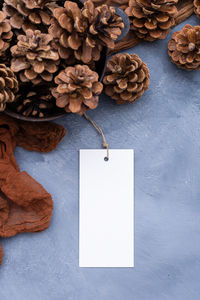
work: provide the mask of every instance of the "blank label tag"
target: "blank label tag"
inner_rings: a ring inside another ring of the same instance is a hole
[[[106,150],[80,150],[80,196],[79,219],[79,267],[133,267],[134,265],[134,188],[134,154],[133,150],[109,150],[110,157],[109,161],[105,161]]]

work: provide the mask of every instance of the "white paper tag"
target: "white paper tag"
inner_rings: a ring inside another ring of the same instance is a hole
[[[134,154],[133,150],[109,150],[110,160],[105,162],[106,150],[80,150],[80,192],[79,215],[79,267],[134,267]]]

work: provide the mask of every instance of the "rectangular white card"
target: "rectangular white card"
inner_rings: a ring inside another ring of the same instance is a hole
[[[134,150],[109,150],[110,160],[105,162],[106,150],[80,150],[80,179],[79,212],[79,267],[134,267]]]

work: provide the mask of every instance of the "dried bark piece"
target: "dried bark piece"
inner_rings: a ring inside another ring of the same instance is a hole
[[[0,237],[9,237],[22,232],[34,232],[44,230],[49,226],[52,213],[53,205],[52,199],[50,194],[46,192],[44,188],[36,181],[25,172],[20,172],[13,155],[16,144],[20,145],[27,149],[46,152],[54,149],[65,133],[65,129],[61,126],[53,123],[35,124],[15,120],[5,115],[0,114]],[[1,264],[3,254],[1,246],[0,247],[0,262]],[[44,134],[48,132],[47,138]]]
[[[129,16],[131,25],[131,30],[134,31],[138,38],[147,40],[148,41],[153,41],[156,39],[164,39],[167,35],[175,23],[175,17],[177,14],[177,9],[175,5],[178,1],[178,0],[129,0],[129,7],[125,11],[128,16]]]
[[[2,246],[0,244],[0,266],[2,264],[3,252]]]
[[[18,82],[15,75],[11,69],[4,64],[0,64],[0,112],[4,111],[7,103],[12,102],[15,100],[15,93],[17,92],[18,88]]]
[[[99,61],[101,51],[103,46],[114,48],[114,42],[121,33],[124,26],[121,17],[117,16],[115,8],[104,5],[95,8],[94,4],[90,0],[85,2],[83,7],[81,10],[76,3],[69,1],[65,1],[64,8],[60,7],[55,9],[53,13],[54,17],[51,22],[51,25],[48,32],[54,37],[54,46],[58,51],[61,58],[68,59],[74,54],[76,60],[82,61],[83,63],[88,64],[92,61]]]
[[[9,213],[9,205],[5,198],[4,197],[0,191],[0,228],[5,224],[8,219]],[[0,256],[0,261],[1,259],[1,254]]]
[[[57,71],[59,62],[59,56],[56,50],[52,48],[51,43],[52,39],[51,35],[42,33],[38,30],[33,31],[31,30],[27,30],[25,35],[19,35],[17,45],[11,46],[11,51],[13,58],[11,61],[11,68],[15,73],[19,73],[19,77],[22,82],[31,82],[34,84],[39,84],[45,82],[51,82],[53,79],[53,74]]]
[[[49,226],[53,208],[53,203],[51,195],[45,191],[45,190],[41,185],[25,172],[17,172],[11,173],[7,176],[6,182],[1,186],[1,189],[9,203],[9,216],[6,222],[0,228],[0,237],[9,237],[21,232],[33,232],[43,230]]]
[[[64,127],[60,125],[55,123],[45,122],[37,123],[37,127],[34,123],[20,121],[19,124],[19,130],[16,135],[15,138],[17,145],[27,150],[41,152],[46,153],[52,151],[56,149],[58,144],[66,134],[66,131]]]
[[[98,74],[90,69],[87,65],[77,65],[73,67],[68,67],[57,75],[55,79],[55,83],[58,84],[56,88],[52,90],[52,94],[56,99],[56,105],[61,108],[63,108],[68,112],[82,114],[88,109],[93,109],[97,107],[100,93],[102,92],[103,86],[98,80]]]
[[[118,54],[112,57],[108,62],[106,72],[103,80],[105,93],[113,99],[119,104],[132,103],[137,99],[143,95],[144,91],[148,89],[149,85],[149,79],[150,77],[148,68],[146,64],[135,54],[131,54],[125,53],[127,54]]]
[[[188,24],[189,25],[185,25],[183,29],[178,32],[174,32],[171,39],[168,44],[168,52],[171,59],[173,63],[174,63],[180,68],[188,70],[188,71],[193,70],[199,70],[200,68],[200,26],[194,26],[194,27]]]
[[[10,18],[10,23],[14,31],[22,31],[22,29],[25,33],[28,28],[34,30],[39,29],[47,33],[51,18],[53,9],[57,7],[56,1],[51,0],[42,0],[44,1],[38,0],[4,0],[3,10],[6,15]]]
[[[1,11],[0,12],[0,56],[2,57],[5,53],[5,51],[9,48],[11,39],[12,39],[13,33],[11,29],[11,26],[8,19],[7,19],[5,14]]]

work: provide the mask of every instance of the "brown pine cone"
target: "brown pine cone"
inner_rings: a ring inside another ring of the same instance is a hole
[[[97,61],[99,60],[101,51],[103,46],[114,48],[114,42],[121,33],[121,31],[124,26],[122,19],[115,14],[116,11],[114,7],[108,7],[107,5],[103,5],[96,8],[91,0],[84,2],[84,6],[81,10],[76,3],[70,1],[66,1],[63,8],[59,7],[54,10],[54,17],[51,22],[51,25],[48,32],[54,37],[54,44],[57,48],[61,58],[68,59],[73,54],[77,60],[81,61],[87,64],[91,62],[92,60]]]
[[[11,104],[7,105],[11,110],[21,114],[26,117],[39,117],[39,118],[47,116],[58,111],[57,106],[56,108],[55,100],[52,95],[51,92],[51,87],[50,89],[48,84],[48,86],[41,85],[35,86],[30,85],[32,84],[27,84],[21,86],[18,93],[17,93],[15,102]]]
[[[200,68],[200,26],[194,26],[194,27],[188,24],[184,26],[184,27],[181,31],[173,33],[172,38],[169,42],[168,46],[168,50],[169,56],[170,56],[173,63],[174,63],[180,68],[188,70],[199,70]]]
[[[133,103],[137,98],[141,97],[145,90],[147,90],[149,86],[149,79],[150,77],[148,68],[146,64],[135,54],[130,54],[126,53],[124,54],[117,54],[112,57],[108,62],[106,72],[103,80],[105,93],[113,99],[119,104],[124,104],[128,102]]]
[[[18,88],[18,82],[14,74],[9,67],[8,67],[4,64],[0,64],[0,112],[4,111],[6,107],[6,103],[11,102],[13,102],[15,99],[15,93],[17,92]]]
[[[98,96],[102,91],[103,87],[102,83],[98,82],[98,74],[90,69],[87,65],[77,65],[73,67],[67,67],[65,70],[61,71],[55,79],[55,83],[58,84],[56,88],[52,90],[52,94],[56,99],[56,105],[60,108],[64,108],[66,112],[77,113],[81,115],[88,109],[93,109],[97,107],[99,98]]]
[[[13,58],[11,61],[11,69],[15,72],[19,74],[19,77],[22,82],[26,82],[30,81],[34,84],[38,84],[45,81],[50,82],[53,80],[53,74],[57,71],[59,62],[59,56],[56,50],[52,49],[51,43],[52,37],[48,34],[42,34],[39,30],[33,31],[29,29],[26,31],[26,35],[19,35],[17,45],[11,46],[11,51]]]
[[[144,39],[149,41],[153,41],[156,39],[164,39],[167,35],[172,27],[175,23],[174,18],[177,14],[177,10],[175,5],[179,0],[129,0],[129,7],[125,11],[128,16],[129,16],[131,25],[131,29],[135,32],[138,38]]]
[[[193,4],[194,2],[194,10],[196,15],[200,18],[200,0],[194,0]]]
[[[10,27],[9,21],[6,17],[6,16],[1,10],[0,13],[0,56],[2,56],[8,48],[10,44],[10,42],[12,38],[13,34],[11,30],[11,25]]]
[[[10,23],[13,29],[19,30],[23,29],[24,33],[28,29],[34,30],[39,29],[43,31],[43,32],[47,32],[49,30],[45,27],[50,25],[50,21],[52,16],[52,11],[56,6],[57,8],[56,1],[52,0],[4,0],[3,10],[8,17],[10,17]]]

